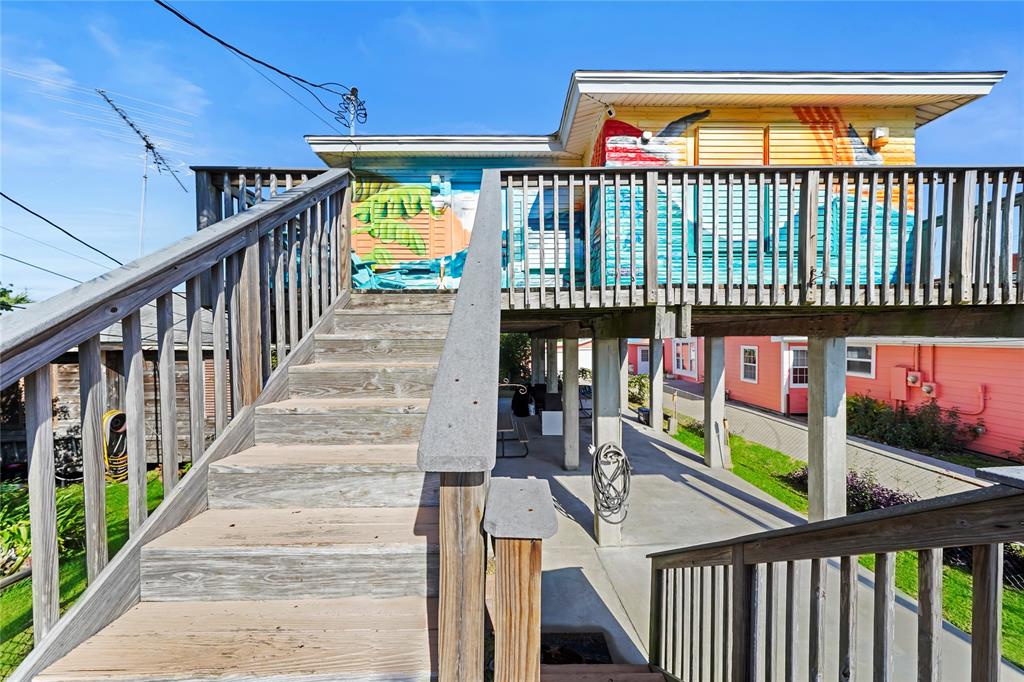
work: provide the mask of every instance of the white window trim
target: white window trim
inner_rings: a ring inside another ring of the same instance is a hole
[[[697,378],[696,345],[696,341],[691,339],[685,340],[676,339],[675,344],[686,347],[687,361],[694,360],[691,364],[692,369],[686,372],[683,368],[676,366],[675,362],[676,356],[675,351],[676,347],[673,347],[673,368],[677,370],[674,374],[696,380]],[[691,348],[693,351],[691,354]]]
[[[747,383],[757,384],[759,376],[759,350],[757,346],[744,345],[740,347],[740,380]],[[749,379],[745,377],[745,368],[748,363],[745,363],[745,351],[752,350],[754,353],[754,379]]]
[[[798,346],[796,347],[790,347],[790,360],[787,372],[787,380],[788,378],[790,388],[807,388],[808,384],[806,383],[794,383],[792,380],[792,371],[795,366],[792,359],[796,351],[804,351],[807,356],[807,365],[805,366],[808,370],[808,376],[809,374],[809,354],[807,346]]]
[[[877,349],[875,344],[861,343],[847,343],[847,350],[846,364],[847,368],[850,359],[848,355],[848,349],[851,347],[864,347],[870,349],[870,371],[866,373],[853,371],[846,369],[846,375],[863,378],[874,379],[876,372],[876,353]],[[858,360],[862,362],[865,360]]]

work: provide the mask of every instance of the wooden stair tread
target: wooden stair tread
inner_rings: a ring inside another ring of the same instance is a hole
[[[402,444],[302,445],[256,445],[236,454],[221,459],[211,465],[211,471],[246,473],[265,471],[298,470],[303,471],[317,470],[358,471],[368,470],[387,471],[416,471],[418,443]]]
[[[333,599],[262,601],[190,602],[142,602],[35,678],[81,682],[89,680],[286,680],[361,680],[376,674],[409,674],[399,679],[428,679],[435,668],[436,630],[436,599],[417,597],[372,599],[362,596]]]
[[[318,361],[311,364],[301,365],[290,368],[290,372],[308,373],[316,373],[321,371],[342,370],[363,370],[367,371],[385,369],[437,369],[439,361],[411,361],[382,359],[377,361],[371,360],[339,361],[335,360],[325,361]]]
[[[429,398],[290,398],[256,407],[257,414],[317,414],[350,413],[382,414],[386,413],[405,414],[414,414],[425,413],[430,400]]]
[[[588,672],[563,673],[559,672],[541,673],[541,682],[664,682],[665,678],[662,674],[651,672],[619,672],[592,671]],[[587,666],[596,669],[604,666],[598,665]]]
[[[589,673],[598,672],[602,673],[606,672],[621,673],[650,673],[651,671],[648,665],[644,664],[541,664],[541,673]]]
[[[375,547],[405,545],[417,551],[426,546],[436,546],[438,539],[438,509],[434,507],[354,507],[349,508],[237,509],[209,509],[147,544],[143,550],[186,549],[239,547]]]

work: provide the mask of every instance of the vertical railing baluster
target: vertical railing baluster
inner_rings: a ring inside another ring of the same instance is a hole
[[[924,209],[925,185],[924,173],[918,171],[914,177],[914,244],[912,258],[912,265],[910,303],[916,306],[923,298],[922,294],[923,252],[924,245],[923,236],[924,224],[923,213]]]
[[[648,649],[648,663],[665,668],[666,662],[665,644],[666,638],[665,594],[666,592],[664,571],[660,570],[652,561],[651,574],[650,611]]]
[[[772,250],[771,305],[778,305],[779,301],[780,286],[779,263],[781,230],[780,221],[781,205],[780,201],[781,193],[781,173],[775,172],[773,179],[772,226]]]
[[[683,674],[684,639],[686,635],[685,622],[686,615],[684,597],[686,568],[678,568],[674,572],[673,627],[672,659],[673,663],[671,672],[678,677]]]
[[[823,679],[825,630],[825,611],[824,578],[823,571],[825,559],[815,558],[810,560],[810,575],[808,645],[808,679],[812,682],[819,682]]]
[[[227,317],[227,310],[225,294],[225,272],[224,261],[218,259],[210,269],[211,297],[213,305],[212,316],[214,389],[215,436],[219,436],[226,427],[228,419],[228,407],[230,400],[230,388],[228,376]]]
[[[785,300],[787,304],[793,304],[797,301],[795,289],[797,282],[797,259],[795,250],[798,238],[797,233],[796,218],[797,196],[797,173],[791,172],[788,177],[787,210],[787,237],[786,278]]]
[[[322,287],[321,276],[321,244],[323,220],[323,202],[319,201],[310,209],[309,250],[310,281],[309,296],[310,311],[308,323],[311,327],[320,316],[320,292]]]
[[[530,267],[529,210],[528,191],[529,185],[528,180],[528,176],[523,174],[522,199],[522,205],[521,209],[523,224],[523,246],[524,268],[524,308],[532,308],[531,295],[531,276]]]
[[[28,484],[30,531],[32,555],[32,613],[34,641],[37,645],[58,621],[60,597],[59,588],[54,452],[53,445],[53,392],[51,366],[47,363],[24,378],[26,440],[28,459]]]
[[[176,380],[173,308],[173,293],[169,292],[157,298],[157,313],[159,414],[160,440],[164,498],[168,497],[177,483],[178,475]]]
[[[134,536],[145,521],[148,513],[147,500],[147,466],[145,425],[144,360],[142,348],[141,318],[138,310],[122,319],[122,358],[125,389],[123,408],[126,416],[125,431],[127,454],[128,513],[129,535]]]
[[[689,244],[691,238],[689,225],[691,213],[690,209],[691,205],[689,199],[689,173],[683,172],[681,178],[681,216],[680,249],[681,253],[680,264],[680,274],[681,288],[680,303],[685,305],[696,301],[696,294],[689,296]]]
[[[1000,677],[1001,657],[1002,615],[1003,550],[1001,543],[972,546],[972,579],[971,682],[997,681]]]
[[[695,194],[693,215],[695,228],[693,237],[694,241],[695,263],[695,290],[694,303],[698,305],[704,303],[704,279],[703,275],[704,243],[703,235],[704,231],[704,174],[701,170],[696,172]]]
[[[995,177],[986,171],[980,186],[980,194],[979,198],[981,211],[980,229],[984,236],[985,253],[981,268],[976,276],[984,292],[984,301],[990,304],[994,303],[997,298],[998,250],[998,237],[995,231],[997,220],[993,210],[996,197],[993,190],[991,202],[989,198],[989,186],[994,189]]]
[[[853,682],[856,668],[857,574],[857,556],[842,556],[840,570],[839,648],[839,682]]]
[[[613,208],[614,214],[613,218],[614,232],[613,244],[614,262],[613,289],[612,294],[614,306],[621,305],[621,247],[622,243],[621,226],[621,207],[620,203],[621,187],[621,174],[616,172],[614,176],[614,191]]]
[[[311,242],[314,224],[313,209],[310,208],[302,212],[300,226],[301,234],[300,243],[299,283],[301,302],[300,330],[303,337],[306,333],[314,320],[311,310],[312,302],[312,275]]]
[[[958,183],[955,171],[947,171],[945,176],[943,222],[941,247],[940,284],[940,293],[939,300],[940,304],[950,304],[952,297],[952,279],[951,274],[952,256],[952,231],[955,227],[956,220],[954,216],[956,187]]]
[[[102,430],[102,418],[105,411],[105,395],[104,378],[100,352],[100,336],[94,336],[79,345],[78,352],[80,395],[80,411],[83,482],[85,507],[85,530],[87,569],[89,583],[93,583],[107,563],[106,500],[106,488],[104,454]]]
[[[824,203],[822,263],[819,304],[824,305],[832,305],[835,301],[834,297],[829,295],[832,289],[830,282],[833,276],[831,258],[833,247],[832,222],[833,216],[832,206],[834,185],[834,175],[832,171],[828,171],[825,175],[824,192],[823,199]]]
[[[942,578],[943,574],[942,549],[924,549],[918,552],[918,606],[917,658],[918,682],[935,682],[940,679],[940,655],[941,649],[939,639],[942,632],[943,615],[942,610]]]
[[[700,587],[700,567],[691,567],[690,572],[689,606],[690,626],[687,636],[689,643],[689,674],[691,679],[699,679],[699,670],[701,654],[700,645],[700,638],[702,614],[700,607],[699,591]]]
[[[875,240],[875,233],[877,226],[876,202],[878,174],[872,170],[869,175],[868,224],[866,238],[865,266],[866,274],[865,305],[871,305],[875,304],[875,267],[874,262]]]
[[[756,283],[755,302],[758,306],[764,303],[764,287],[765,283],[764,272],[765,240],[764,236],[767,224],[764,205],[766,197],[765,181],[766,176],[764,171],[757,171],[757,202],[755,236],[756,244]]]
[[[205,450],[205,377],[203,351],[202,301],[201,278],[197,276],[189,279],[186,283],[186,323],[189,411],[189,438],[190,460],[194,464],[199,460]]]
[[[332,218],[331,203],[331,197],[326,197],[318,203],[321,207],[320,220],[320,238],[318,243],[321,281],[320,290],[313,293],[318,296],[318,318],[322,315],[329,305],[332,288],[329,254],[332,247],[331,242],[331,222]]]
[[[629,266],[630,270],[629,279],[629,305],[637,305],[637,289],[636,285],[638,274],[636,262],[636,212],[635,208],[637,199],[637,190],[636,177],[635,173],[630,172],[629,179],[629,210],[628,214],[629,222]],[[645,197],[645,206],[647,199],[646,194]]]
[[[797,300],[802,304],[812,304],[817,302],[817,291],[814,285],[817,269],[817,258],[819,238],[817,227],[817,206],[819,179],[819,171],[810,170],[800,174],[799,225],[793,222],[790,237],[796,241],[799,251],[796,258],[796,276],[799,292]]]
[[[762,608],[762,597],[759,576],[759,565],[744,563],[742,544],[733,547],[733,568],[731,609],[733,622],[732,633],[732,642],[731,679],[735,682],[752,682],[762,679],[762,668],[759,657],[761,632],[759,626]]]
[[[561,269],[560,261],[562,256],[559,247],[559,243],[561,227],[559,187],[560,179],[558,173],[552,173],[552,205],[553,217],[552,224],[553,246],[552,250],[553,254],[553,302],[552,307],[560,307],[564,304],[561,299]]]
[[[271,340],[271,267],[272,254],[270,234],[262,234],[258,240],[259,270],[258,294],[259,301],[260,349],[261,387],[266,384],[272,371]]]
[[[849,303],[854,306],[861,302],[860,252],[861,236],[861,217],[863,186],[863,173],[856,170],[853,216],[853,240],[851,262],[852,271],[851,280],[851,294]]]
[[[1013,217],[1015,210],[1015,192],[1019,177],[1019,172],[1013,169],[1010,173],[1003,209],[1002,253],[1000,263],[1002,303],[1013,303],[1014,271],[1012,260],[1013,256],[1013,244],[1012,240],[1013,226]],[[1024,259],[1024,251],[1018,250],[1018,270],[1020,270],[1020,261]],[[1018,289],[1023,285],[1019,279],[1016,284]],[[1018,235],[1018,242],[1022,242],[1021,235]]]
[[[764,680],[774,680],[777,642],[776,635],[776,611],[775,598],[776,586],[774,562],[768,562],[765,566],[766,575],[765,596],[765,616],[764,639],[765,645]]]
[[[893,678],[894,600],[894,579],[895,553],[876,553],[875,558],[875,572],[873,631],[873,682],[891,682]]]
[[[275,333],[274,337],[278,363],[282,363],[288,354],[288,348],[286,310],[285,272],[287,255],[284,239],[287,229],[287,224],[272,229],[273,255],[273,277]]]
[[[741,280],[740,302],[744,305],[748,304],[749,266],[749,256],[750,240],[748,232],[749,226],[749,202],[748,198],[749,188],[749,173],[743,171],[741,183],[742,200],[741,209],[741,219],[742,223],[741,232],[741,265],[742,269]]]
[[[507,291],[506,306],[511,310],[516,308],[515,297],[515,278],[516,268],[515,245],[516,241],[515,235],[513,175],[506,175],[503,180],[505,195],[505,236]]]
[[[883,305],[890,305],[890,249],[891,233],[890,221],[894,175],[890,170],[885,174],[883,194],[882,221],[881,275],[879,283],[880,291],[879,302]]]
[[[670,171],[666,176],[665,183],[665,241],[666,245],[665,278],[665,301],[667,305],[675,305],[676,293],[674,281],[673,254],[674,243],[673,236],[672,195],[673,197],[674,175]]]
[[[658,256],[659,239],[658,234],[659,212],[658,203],[659,199],[658,186],[659,179],[657,171],[648,171],[645,176],[643,221],[642,231],[643,249],[644,304],[651,305],[657,303],[659,287]],[[669,301],[671,285],[667,278],[665,301]]]
[[[538,174],[538,192],[537,196],[538,208],[538,215],[539,255],[538,259],[539,275],[539,290],[538,307],[542,308],[546,307],[546,282],[545,280],[548,260],[546,238],[545,201],[544,202],[546,180],[544,174]]]
[[[895,298],[897,304],[905,304],[907,300],[906,292],[907,288],[907,254],[906,249],[908,237],[907,229],[908,215],[909,172],[903,171],[900,176],[899,192],[897,260],[895,284]]]
[[[785,634],[783,646],[783,658],[784,678],[785,682],[795,682],[796,659],[797,617],[797,595],[796,586],[797,578],[796,561],[786,561],[786,586],[784,611],[785,615]]]
[[[732,650],[731,645],[733,628],[732,627],[732,613],[730,602],[732,591],[732,585],[731,581],[732,567],[725,564],[722,568],[723,581],[722,598],[722,618],[723,622],[722,645],[722,682],[728,682],[731,678],[731,671],[730,666],[732,658]]]
[[[929,178],[929,204],[928,208],[929,214],[927,228],[922,236],[923,240],[922,257],[923,285],[925,296],[925,304],[931,305],[935,300],[935,279],[934,260],[935,238],[937,229],[938,211],[938,196],[939,176],[937,172],[932,172]]]
[[[576,277],[576,242],[575,221],[576,217],[575,208],[575,175],[570,173],[568,177],[568,266],[569,308],[578,307]]]
[[[720,640],[718,629],[719,619],[719,595],[718,566],[709,566],[710,593],[709,604],[709,624],[710,638],[708,651],[709,667],[709,679],[713,682],[718,679],[719,650]]]
[[[732,305],[734,296],[733,289],[735,284],[734,279],[733,235],[734,227],[733,184],[733,173],[725,173],[726,224],[725,236],[726,240],[726,254],[725,301],[726,305]]]
[[[719,174],[716,172],[712,174],[712,205],[711,228],[711,292],[710,297],[712,306],[719,302],[718,288],[719,286],[719,249],[720,245],[719,206]]]
[[[847,229],[848,217],[847,217],[849,202],[848,171],[844,170],[840,172],[840,191],[838,249],[838,268],[836,290],[836,305],[842,305],[846,302],[848,293],[846,278],[847,252],[847,244],[849,237]]]
[[[592,284],[591,279],[591,242],[592,238],[591,231],[591,179],[589,174],[585,174],[583,179],[584,185],[583,199],[584,217],[584,231],[583,235],[584,261],[584,305],[589,308],[592,304],[591,293]]]
[[[299,285],[298,262],[300,257],[299,234],[299,218],[292,218],[287,222],[288,245],[287,266],[288,322],[289,339],[292,350],[296,347],[300,339],[300,319],[301,315],[299,299]]]

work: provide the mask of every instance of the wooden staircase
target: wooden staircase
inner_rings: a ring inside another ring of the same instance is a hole
[[[416,468],[417,445],[455,296],[443,294],[373,295],[354,295],[350,307],[336,314],[333,333],[317,337],[314,363],[289,371],[290,398],[256,408],[254,446],[210,465],[207,510],[143,547],[141,563],[141,603],[40,674],[39,680],[429,680],[436,672],[436,599],[438,588],[438,478]]]
[[[617,664],[572,664],[568,665],[541,665],[541,682],[663,682],[666,678],[660,673],[651,671],[647,665]]]

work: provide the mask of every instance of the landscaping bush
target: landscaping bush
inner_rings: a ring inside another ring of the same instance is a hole
[[[3,553],[0,557],[0,575],[8,575],[18,570],[31,552],[31,540],[29,530],[28,490],[26,486],[3,484],[0,505],[0,539],[2,539]],[[74,485],[56,489],[56,503],[57,517],[56,522],[58,551],[62,556],[69,552],[83,549],[85,545],[85,518],[83,485]]]
[[[632,404],[646,405],[649,399],[650,391],[649,377],[646,375],[635,375],[628,378],[628,401]]]
[[[704,437],[704,426],[703,422],[686,416],[678,415],[677,420],[678,427],[683,430],[687,431],[703,439]]]
[[[847,513],[851,514],[890,507],[917,501],[918,497],[912,494],[888,488],[878,483],[872,474],[864,474],[851,470],[847,475]],[[786,479],[793,485],[806,493],[807,487],[808,471],[806,467],[801,468],[787,475]]]
[[[943,410],[934,399],[916,407],[901,405],[894,407],[885,402],[861,395],[852,395],[847,402],[847,429],[848,433],[896,447],[936,454],[953,453],[963,450],[980,435],[983,425],[981,420],[972,423],[964,422],[956,409]]]
[[[499,362],[499,381],[515,383],[528,383],[531,346],[529,333],[502,333],[500,339]]]

